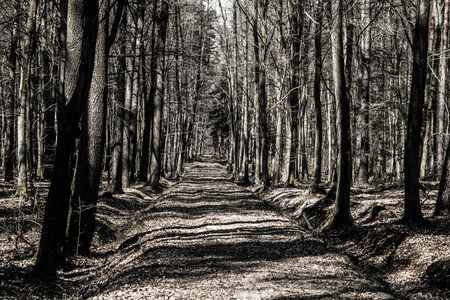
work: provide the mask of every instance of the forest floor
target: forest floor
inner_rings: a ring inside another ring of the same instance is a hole
[[[434,190],[424,197],[423,209],[428,221],[427,226],[411,227],[397,224],[402,208],[402,188],[377,186],[352,188],[352,211],[356,225],[351,229],[324,234],[319,230],[325,219],[319,217],[330,210],[332,202],[322,195],[309,193],[307,187],[298,186],[294,188],[276,187],[264,191],[236,184],[230,180],[226,165],[211,160],[189,164],[183,177],[177,182],[163,181],[164,190],[155,194],[142,185],[138,185],[113,198],[99,197],[98,228],[91,257],[76,256],[68,259],[66,266],[58,272],[58,279],[44,280],[35,277],[32,271],[39,240],[39,235],[46,185],[37,186],[37,205],[32,207],[10,198],[12,186],[4,186],[0,194],[0,299],[446,299],[450,298],[450,223],[448,219],[430,217],[434,201]]]

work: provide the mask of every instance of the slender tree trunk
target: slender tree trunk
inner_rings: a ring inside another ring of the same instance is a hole
[[[370,25],[371,21],[370,17],[371,3],[369,0],[363,0],[361,11],[361,22],[362,32],[360,42],[360,59],[361,57],[359,80],[358,84],[359,90],[359,96],[361,104],[360,109],[359,123],[361,127],[359,131],[359,183],[368,183],[369,175],[369,126],[370,128],[369,119],[369,107],[370,85],[370,60],[371,38],[371,27]]]
[[[290,0],[288,3],[290,15],[289,24],[291,32],[290,37],[290,47],[291,71],[292,73],[289,88],[289,99],[291,118],[290,116],[291,145],[289,171],[289,184],[293,184],[294,180],[298,178],[298,168],[299,163],[297,159],[299,142],[298,138],[299,134],[299,116],[300,88],[300,57],[302,29],[302,21],[301,17],[302,9],[301,1],[296,1]]]
[[[259,121],[261,117],[260,114],[259,95],[260,69],[260,58],[259,51],[260,45],[258,29],[259,13],[259,4],[258,0],[255,0],[255,17],[253,23],[254,56],[254,93],[253,97],[254,105],[254,136],[255,142],[254,150],[255,148],[254,163],[254,176],[255,184],[261,184],[261,134],[260,123]]]
[[[321,83],[320,85],[321,80],[322,64],[322,43],[321,39],[322,29],[322,4],[320,1],[318,7],[316,10],[316,17],[317,23],[315,26],[315,35],[314,39],[315,51],[315,63],[314,84],[313,91],[314,99],[315,121],[315,132],[314,155],[314,182],[313,191],[316,191],[319,183],[321,182],[322,164],[322,145],[323,141],[322,124],[321,92]]]
[[[279,182],[280,176],[280,166],[282,158],[282,130],[283,120],[281,102],[281,96],[282,98],[281,92],[282,88],[281,84],[276,84],[276,94],[275,101],[278,103],[276,109],[276,124],[275,145],[274,158],[272,167],[273,179],[273,183],[276,184]],[[275,82],[279,82],[278,71],[275,78]]]
[[[419,166],[419,153],[421,141],[421,129],[423,116],[422,109],[423,111],[425,84],[426,80],[427,66],[428,32],[428,25],[430,5],[430,0],[419,0],[417,7],[417,14],[413,45],[413,69],[412,73],[410,101],[408,115],[404,165],[405,177],[405,198],[403,222],[421,223],[424,222],[423,216],[421,210],[419,190],[419,177],[420,173]]]
[[[157,189],[159,184],[162,160],[161,159],[162,117],[164,90],[164,79],[165,57],[165,52],[166,34],[168,19],[168,4],[166,1],[162,0],[160,10],[156,18],[156,51],[157,57],[156,70],[151,70],[154,72],[152,88],[150,95],[154,97],[152,102],[154,106],[153,114],[152,135],[151,157],[150,172],[149,170],[148,183],[152,189]]]
[[[437,160],[438,174],[443,173],[445,149],[447,144],[446,133],[447,130],[446,125],[446,114],[448,107],[447,91],[448,87],[448,66],[449,68],[448,59],[448,46],[449,24],[449,5],[450,0],[443,0],[444,9],[443,14],[441,32],[439,63],[438,107],[437,128]]]
[[[131,156],[132,154],[130,150],[131,137],[131,133],[132,113],[133,115],[132,106],[133,73],[134,63],[133,58],[126,55],[125,58],[126,63],[125,64],[125,93],[124,116],[124,120],[122,150],[122,181],[123,187],[128,188],[130,187],[131,161]],[[127,20],[127,28],[129,28],[129,23]],[[127,30],[127,36],[129,33]]]
[[[449,174],[450,166],[450,158],[449,160],[450,152],[450,142],[447,148],[446,153],[444,161],[444,165],[442,169],[442,173],[440,179],[439,189],[437,198],[434,212],[434,216],[450,216],[450,178]]]
[[[21,199],[27,196],[27,134],[27,124],[26,120],[27,112],[27,106],[31,99],[31,87],[30,85],[31,69],[33,57],[33,47],[35,36],[37,10],[39,0],[31,0],[28,7],[26,29],[24,38],[20,70],[19,98],[17,108],[17,145],[18,143],[17,156],[18,169],[17,190],[16,195],[20,197]]]
[[[249,99],[248,95],[249,91],[249,87],[248,74],[249,76],[248,67],[249,50],[248,39],[248,21],[246,21],[245,32],[245,50],[244,67],[245,75],[244,73],[243,91],[242,95],[243,99],[243,123],[242,127],[243,133],[243,146],[244,150],[242,164],[243,162],[243,182],[249,182],[249,149],[250,145],[249,140]]]
[[[125,91],[126,61],[126,30],[127,18],[126,13],[124,13],[121,20],[119,28],[118,41],[119,48],[117,70],[117,91],[115,95],[114,108],[114,118],[113,135],[111,148],[112,148],[111,188],[114,193],[123,193],[123,187],[122,177],[123,169],[123,142],[124,120]]]
[[[306,89],[303,89],[301,97],[299,121],[299,129],[298,133],[299,135],[298,139],[299,143],[298,148],[299,149],[298,153],[298,157],[300,173],[300,180],[307,181],[309,176],[308,169],[306,143],[307,120],[306,111],[307,104]]]
[[[436,77],[434,74],[438,74],[437,64],[433,58],[429,61],[431,73],[429,70],[427,73],[425,92],[426,97],[424,105],[426,108],[425,113],[425,130],[423,135],[422,150],[420,166],[420,178],[426,178],[430,164],[430,156],[433,156],[431,147],[433,139],[432,137],[433,117],[434,111],[433,106],[436,101],[434,93],[432,93],[432,86],[435,85]],[[432,5],[430,9],[430,22],[429,26],[430,28],[428,48],[428,52],[431,56],[434,50],[434,46],[439,39],[437,36],[436,20],[437,18],[436,5]]]
[[[138,90],[139,77],[140,75],[136,57],[138,57],[139,53],[137,48],[138,36],[139,33],[137,29],[136,18],[136,10],[133,8],[128,16],[130,21],[129,21],[133,38],[131,50],[132,56],[129,61],[131,74],[130,79],[130,95],[131,99],[130,103],[129,128],[129,152],[130,156],[129,161],[129,182],[133,184],[136,180],[136,171],[137,149],[137,123],[139,91]]]
[[[17,32],[17,19],[13,30],[11,43],[9,53],[8,61],[9,77],[7,85],[7,98],[5,102],[5,151],[4,174],[4,178],[5,182],[10,182],[14,180],[13,173],[15,157],[15,149],[14,145],[15,141],[14,136],[14,124],[16,89],[15,81],[16,75],[16,66],[17,56],[16,54],[18,41]]]
[[[153,86],[154,78],[155,75],[153,70],[157,69],[156,68],[157,58],[157,54],[155,50],[156,46],[156,24],[154,23],[152,27],[151,34],[151,51],[150,68],[151,72],[150,76],[151,84],[149,97],[145,98],[144,109],[143,141],[142,142],[142,152],[140,166],[140,181],[147,182],[148,178],[149,170],[149,162],[151,154],[150,143],[151,134],[152,126],[152,121],[154,106],[153,100],[155,90]],[[155,16],[157,12],[157,1],[154,1],[152,11]],[[176,8],[176,18],[179,13]],[[178,68],[178,64],[175,64],[176,68]]]
[[[63,101],[60,105],[61,115],[60,123],[58,127],[58,140],[51,183],[47,199],[40,244],[35,267],[35,272],[49,276],[55,276],[58,268],[64,260],[64,247],[71,191],[72,173],[70,159],[74,150],[76,137],[80,134],[78,125],[88,99],[94,64],[96,42],[98,22],[98,2],[90,0],[69,0],[67,24],[68,33],[67,38],[67,51],[65,77],[65,91]]]

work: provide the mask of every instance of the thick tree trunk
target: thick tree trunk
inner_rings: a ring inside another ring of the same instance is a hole
[[[148,181],[150,188],[157,189],[159,184],[162,160],[161,157],[162,122],[163,99],[164,95],[164,79],[165,57],[165,52],[166,34],[168,19],[168,4],[166,1],[162,0],[160,9],[156,19],[156,49],[155,47],[157,58],[156,65],[156,69],[152,71],[154,75],[152,77],[152,85],[150,95],[153,99],[154,111],[153,109],[152,131],[151,160]]]
[[[55,276],[57,269],[62,263],[64,259],[64,249],[72,179],[72,170],[70,161],[75,145],[75,140],[79,133],[78,125],[88,99],[94,64],[96,42],[98,22],[98,2],[89,0],[69,0],[67,30],[68,28],[67,43],[67,51],[65,77],[65,93],[60,108],[62,118],[58,127],[58,140],[51,183],[47,199],[40,244],[35,267],[35,272],[48,276]]]
[[[333,74],[334,88],[337,111],[338,141],[338,168],[337,172],[338,178],[336,194],[335,209],[333,216],[327,228],[331,228],[347,226],[353,223],[350,211],[350,196],[351,174],[351,154],[349,101],[348,102],[346,87],[343,54],[342,24],[343,16],[343,7],[342,0],[334,0],[332,4],[331,10],[334,15],[332,15],[332,23],[331,36],[332,54]]]
[[[412,73],[410,101],[408,115],[404,165],[405,177],[405,198],[403,222],[422,223],[424,220],[421,210],[419,190],[419,177],[420,173],[419,166],[419,155],[421,140],[421,125],[422,127],[424,96],[427,68],[428,30],[428,25],[430,4],[430,0],[420,0],[417,6],[417,11],[416,24],[414,33],[413,52],[413,68]]]
[[[101,0],[99,6],[99,13],[98,17],[100,21],[98,28],[96,47],[95,62],[93,74],[93,78],[90,89],[89,98],[83,118],[81,135],[79,147],[74,190],[71,202],[71,211],[67,242],[67,252],[86,255],[90,253],[90,248],[95,228],[95,216],[97,204],[97,200],[103,166],[104,147],[106,140],[106,121],[107,85],[108,54],[107,49],[107,43],[109,24],[109,0]],[[116,17],[120,18],[122,11],[119,10]]]

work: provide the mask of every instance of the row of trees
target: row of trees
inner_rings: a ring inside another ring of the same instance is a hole
[[[107,174],[108,180],[104,190],[119,193],[136,181],[145,182],[151,189],[158,189],[161,175],[177,177],[182,173],[184,163],[203,148],[206,124],[202,120],[209,105],[202,105],[203,83],[211,58],[214,34],[211,29],[214,12],[199,1],[169,3],[163,0],[155,1],[63,0],[59,1],[31,0],[2,2],[1,27],[5,37],[2,41],[2,110],[3,114],[2,165],[5,182],[11,182],[17,173],[17,196],[27,200],[33,192],[34,182],[45,178],[50,173],[51,182],[47,198],[41,238],[35,269],[38,273],[53,276],[68,253],[88,254],[95,228],[95,212],[103,174]]]
[[[366,184],[370,181],[405,181],[405,222],[423,222],[419,194],[419,178],[441,178],[442,187],[447,186],[445,153],[447,148],[448,56],[448,37],[449,1],[337,1],[259,1],[251,2],[236,0],[228,16],[222,9],[223,23],[219,48],[222,58],[224,95],[231,121],[228,156],[232,164],[235,178],[249,179],[248,163],[253,166],[255,182],[291,184],[297,180],[309,180],[312,167],[313,190],[317,190],[321,181],[337,181],[336,212],[329,226],[349,225],[352,221],[349,206],[351,182]],[[445,196],[439,196],[436,214],[448,213],[448,191]],[[251,135],[250,150],[253,155],[247,154],[249,130]],[[251,123],[250,130],[247,123],[249,105]],[[322,151],[327,149],[328,155],[323,158]]]
[[[313,190],[319,190],[323,181],[337,182],[336,211],[329,226],[344,226],[352,223],[350,211],[350,187],[353,181],[364,185],[371,181],[405,180],[405,221],[422,222],[419,194],[419,178],[443,176],[436,214],[448,211],[448,198],[446,140],[448,87],[447,81],[449,0],[385,1],[266,0],[218,2],[217,7],[208,2],[99,0],[31,0],[2,2],[1,76],[2,112],[2,164],[5,181],[12,181],[17,173],[17,195],[26,198],[31,191],[35,180],[44,178],[51,163],[51,181],[35,271],[53,276],[68,253],[88,254],[94,232],[96,204],[103,174],[108,175],[105,190],[118,194],[138,180],[157,190],[161,175],[175,178],[181,175],[186,161],[205,153],[225,154],[231,163],[234,179],[259,184],[292,184],[301,180],[313,180]]]

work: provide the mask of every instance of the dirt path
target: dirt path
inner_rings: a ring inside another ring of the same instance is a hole
[[[190,165],[181,183],[177,184],[163,202],[155,206],[144,220],[143,227],[149,231],[132,233],[131,244],[122,248],[123,260],[109,270],[108,280],[101,285],[94,299],[128,298],[157,299],[355,299],[393,299],[380,284],[367,278],[344,256],[327,247],[320,241],[302,234],[299,229],[283,217],[268,208],[249,191],[229,181],[223,165],[207,162]]]

